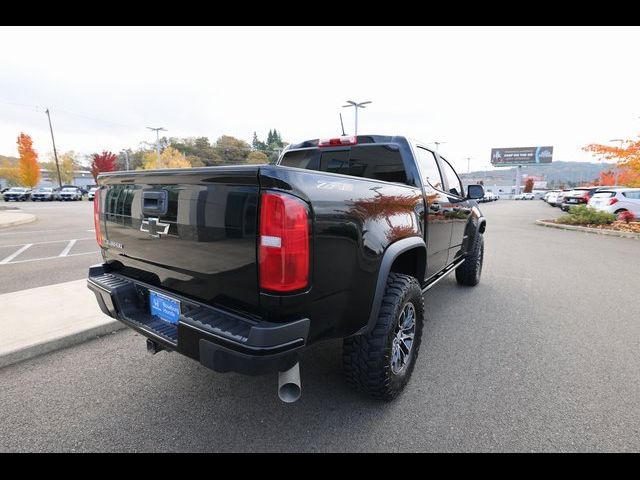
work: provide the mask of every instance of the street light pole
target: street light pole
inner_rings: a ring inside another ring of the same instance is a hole
[[[469,174],[470,172],[470,165],[471,157],[467,157],[468,171],[467,173]]]
[[[160,148],[159,135],[159,131],[167,131],[165,128],[161,127],[145,127],[148,129],[156,132],[156,138],[157,136],[156,145],[157,161],[159,166],[160,160]]]
[[[614,186],[618,186],[618,173],[617,162],[615,167],[614,165]],[[614,142],[619,142],[619,147],[622,151],[622,146],[624,142],[624,139],[620,139],[618,138],[616,139],[612,139],[609,141]]]
[[[343,108],[347,108],[354,107],[355,111],[355,136],[357,136],[358,132],[358,109],[361,108],[367,108],[364,106],[373,102],[369,101],[366,101],[358,103],[352,100],[348,100],[346,101],[347,105],[343,105]]]
[[[49,124],[52,141],[54,154],[54,157],[56,165],[58,179],[60,189],[62,186],[61,177],[59,163],[56,149],[54,136],[52,128],[52,124],[51,122],[49,109],[47,108],[45,112],[48,118],[48,122]]]
[[[433,141],[435,142],[430,142],[430,144],[434,144],[436,147],[436,152],[440,151],[439,150],[439,145],[447,143],[448,142]]]
[[[122,152],[124,153],[125,157],[125,168],[127,171],[130,170],[130,166],[129,159],[128,151],[127,149],[123,149]]]

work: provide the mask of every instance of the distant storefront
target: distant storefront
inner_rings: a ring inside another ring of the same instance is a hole
[[[86,170],[74,170],[74,176],[72,184],[79,187],[86,187],[90,185],[94,185],[95,183],[94,179],[90,171]],[[37,187],[55,187],[59,186],[58,181],[55,174],[52,179],[49,171],[45,170],[41,170],[41,180]]]

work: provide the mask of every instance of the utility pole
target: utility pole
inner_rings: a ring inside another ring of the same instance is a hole
[[[156,142],[156,146],[157,160],[159,166],[160,160],[160,148],[159,135],[159,131],[167,131],[165,128],[161,127],[145,127],[148,129],[156,132],[156,137],[157,137]]]
[[[358,132],[358,109],[361,108],[366,108],[365,105],[368,104],[373,103],[370,101],[366,101],[358,103],[352,100],[348,100],[346,101],[347,105],[343,105],[343,108],[347,108],[354,107],[355,111],[355,136],[357,136]]]
[[[49,124],[52,141],[54,154],[54,157],[56,165],[58,180],[60,189],[62,186],[62,184],[59,164],[55,143],[55,142],[50,115],[50,113],[48,107],[45,111],[45,112],[48,118],[48,122]]]
[[[468,169],[467,173],[470,174],[470,165],[471,157],[467,157],[466,160],[467,158]]]

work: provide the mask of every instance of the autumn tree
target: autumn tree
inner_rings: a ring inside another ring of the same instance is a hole
[[[523,192],[526,193],[531,193],[533,189],[534,185],[534,179],[532,178],[527,178],[527,181],[526,179],[524,187]]]
[[[640,187],[640,140],[624,140],[619,146],[615,146],[599,144],[590,144],[584,147],[583,150],[590,152],[595,156],[599,156],[603,159],[608,160],[615,160],[617,164],[618,183],[633,187]]]
[[[19,183],[24,186],[33,188],[40,182],[40,166],[37,160],[37,154],[33,147],[31,136],[21,133],[18,137],[17,141],[19,157]]]
[[[616,173],[611,170],[606,170],[608,171],[604,171],[600,172],[599,177],[597,183],[601,186],[610,186],[614,185],[615,181],[615,174]]]
[[[149,169],[165,169],[186,168],[190,168],[191,164],[181,152],[174,148],[169,146],[162,151],[159,160],[156,151],[148,151],[143,154],[142,163],[142,169],[148,170]]]
[[[103,151],[101,154],[96,153],[92,155],[91,172],[93,176],[96,183],[98,175],[102,172],[111,172],[115,170],[116,166],[117,156],[111,152],[107,151]]]
[[[74,180],[75,175],[75,171],[80,168],[77,158],[77,154],[73,151],[68,151],[59,156],[60,176],[62,184],[72,185]],[[57,172],[55,169],[55,163],[51,161],[53,172],[54,170],[57,177]]]

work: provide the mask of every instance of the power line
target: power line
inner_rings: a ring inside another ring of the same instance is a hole
[[[55,108],[55,112],[61,113],[81,118],[98,122],[106,123],[126,128],[135,129],[141,129],[141,126],[134,126],[112,121],[93,117],[82,114],[80,114],[63,109]],[[23,104],[10,102],[0,101],[0,104],[25,108],[32,109],[36,112],[44,112],[46,108],[34,105]]]

